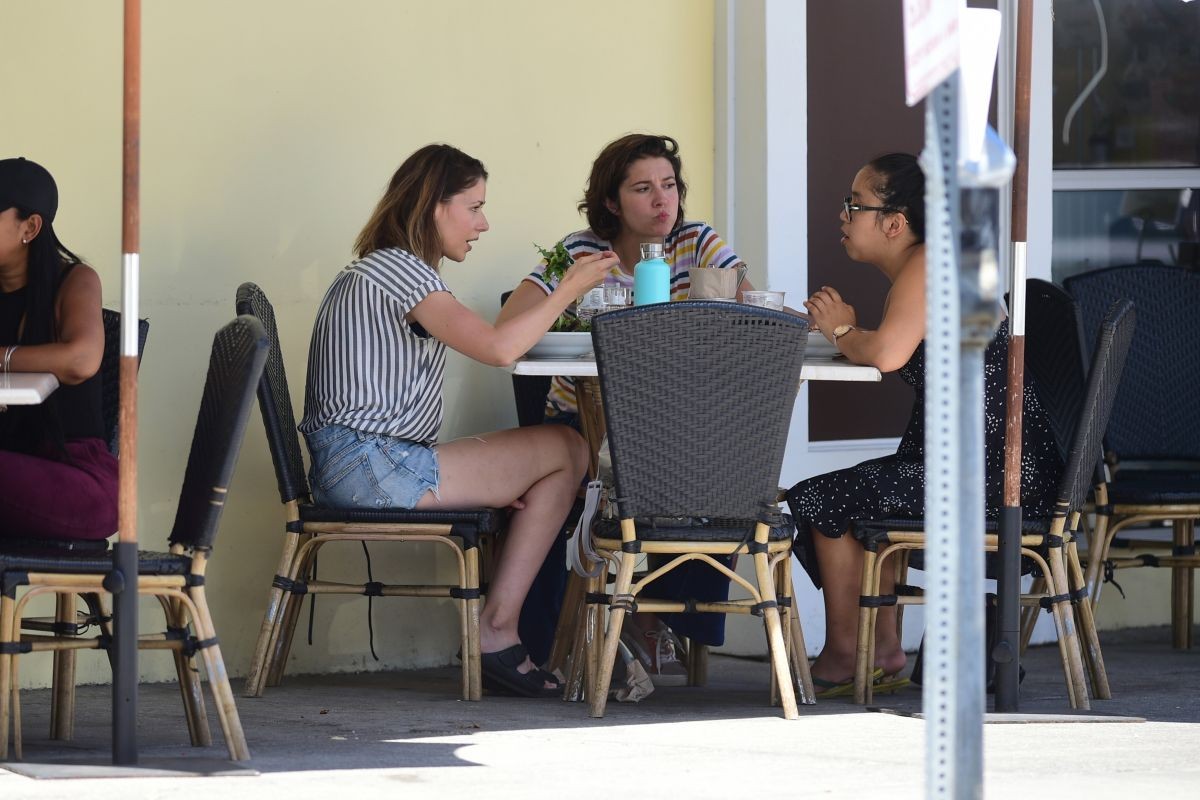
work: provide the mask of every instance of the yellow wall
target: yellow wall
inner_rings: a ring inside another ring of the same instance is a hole
[[[275,304],[295,404],[300,405],[310,323],[325,286],[350,257],[351,244],[391,173],[407,154],[430,141],[448,141],[483,159],[490,172],[488,213],[492,226],[464,265],[448,263],[443,274],[462,301],[486,316],[495,315],[500,291],[515,285],[536,259],[531,242],[546,244],[583,225],[575,210],[591,160],[605,142],[632,129],[669,132],[681,140],[690,187],[689,217],[711,217],[713,174],[713,8],[697,0],[607,0],[603,3],[550,0],[395,2],[360,0],[211,0],[198,4],[149,0],[143,4],[142,197],[142,312],[152,324],[141,372],[139,436],[139,534],[145,546],[163,547],[173,517],[212,332],[233,316],[234,289],[245,280],[260,283]],[[117,0],[4,4],[0,67],[8,82],[0,125],[0,156],[27,155],[55,173],[62,197],[57,228],[63,240],[100,270],[108,306],[120,305],[121,3]],[[254,411],[210,572],[210,597],[228,668],[244,676],[278,555],[281,515],[266,443]],[[455,649],[455,611],[447,601],[385,599],[375,602],[377,665],[367,654],[365,599],[320,601],[313,648],[297,642],[289,669],[294,672],[388,668],[448,663]],[[446,383],[447,407],[444,437],[515,425],[509,375],[451,355]],[[377,545],[372,551],[375,576],[426,574],[446,556],[408,549],[404,557]],[[360,548],[321,557],[322,577],[365,575]],[[141,660],[144,679],[173,677],[169,656],[147,652]],[[86,653],[80,660],[81,681],[109,679],[104,657]],[[26,685],[45,685],[49,670],[32,656],[20,672]]]

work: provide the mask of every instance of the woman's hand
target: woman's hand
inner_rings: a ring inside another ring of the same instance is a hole
[[[559,289],[568,292],[572,298],[579,297],[602,282],[611,270],[619,264],[619,258],[611,251],[602,251],[597,253],[582,256],[568,269],[559,285]]]
[[[810,314],[813,321],[818,329],[826,339],[833,343],[833,330],[841,325],[857,326],[857,321],[855,309],[844,301],[835,288],[824,285],[807,300],[803,304]]]

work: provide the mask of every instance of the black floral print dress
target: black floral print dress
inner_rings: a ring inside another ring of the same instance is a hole
[[[814,532],[832,538],[841,537],[855,519],[921,519],[924,515],[924,401],[925,345],[923,341],[898,373],[916,392],[912,413],[896,453],[799,482],[788,491],[788,502],[798,527],[794,551],[816,586],[822,586],[812,541]],[[1025,519],[1049,518],[1052,512],[1064,461],[1031,377],[1027,373],[1024,393],[1022,468],[1021,493]],[[1008,324],[1005,320],[985,352],[985,427],[986,515],[995,519],[1002,503],[1006,397],[1006,375]]]

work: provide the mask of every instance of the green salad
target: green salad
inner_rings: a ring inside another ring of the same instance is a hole
[[[558,284],[564,276],[567,270],[574,262],[561,240],[550,250],[535,244],[534,245],[543,258],[545,264],[542,271],[543,279],[548,283]],[[590,322],[580,320],[573,314],[565,311],[554,323],[550,328],[550,332],[586,332],[590,330]]]

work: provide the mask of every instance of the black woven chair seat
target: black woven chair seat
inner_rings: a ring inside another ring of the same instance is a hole
[[[635,520],[635,529],[637,538],[644,541],[734,542],[752,539],[756,521],[724,520],[707,521],[690,518],[670,518],[650,520]],[[603,519],[597,521],[592,530],[597,539],[621,539],[620,521],[615,519]],[[768,541],[787,541],[793,537],[795,528],[789,515],[783,515],[780,524],[769,529]]]
[[[1200,503],[1200,471],[1140,471],[1119,471],[1108,487],[1110,502],[1114,504],[1149,505],[1175,505]]]
[[[96,555],[108,551],[109,544],[108,540],[83,540],[11,537],[0,537],[0,554],[14,554],[23,555],[30,554],[51,556],[67,554],[85,554]]]
[[[453,535],[474,534],[494,534],[503,529],[506,514],[500,509],[486,508],[438,511],[405,509],[358,509],[354,510],[336,509],[308,504],[300,504],[299,513],[302,522],[397,524],[451,524]]]
[[[111,571],[113,566],[110,554],[97,555],[89,554],[51,554],[32,552],[19,554],[0,553],[0,573],[12,571],[81,574],[105,573]],[[191,555],[175,555],[163,552],[143,551],[138,554],[138,574],[174,575],[184,575],[189,572],[192,559]]]

